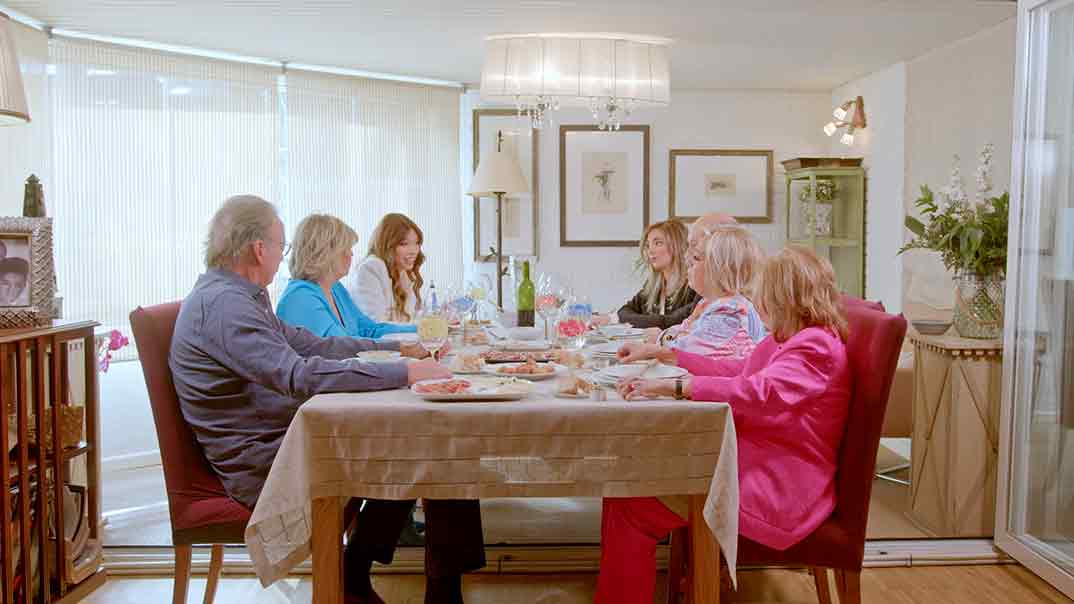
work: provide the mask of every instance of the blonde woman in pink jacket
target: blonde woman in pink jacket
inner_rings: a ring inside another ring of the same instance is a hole
[[[724,401],[730,404],[737,432],[740,500],[739,534],[774,549],[785,550],[805,538],[829,516],[836,504],[835,483],[837,456],[847,416],[851,380],[846,350],[847,325],[831,264],[806,248],[790,247],[764,262],[754,302],[770,333],[746,359],[712,359],[687,352],[632,345],[622,347],[619,358],[628,362],[654,357],[687,369],[692,376],[675,380],[628,380],[619,385],[619,393],[628,401],[666,396],[701,401]],[[686,524],[686,520],[656,498],[606,498],[603,503],[601,568],[596,597],[597,604],[651,603],[655,584],[655,544],[670,532]]]

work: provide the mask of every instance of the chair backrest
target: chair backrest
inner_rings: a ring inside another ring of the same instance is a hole
[[[906,330],[906,320],[900,315],[893,315],[875,309],[875,303],[863,304],[848,300],[845,306],[849,327],[847,351],[852,377],[852,386],[846,428],[840,450],[836,480],[837,504],[831,518],[847,532],[848,542],[862,545],[858,556],[863,556],[869,505],[882,426],[892,383]]]
[[[181,526],[184,510],[193,503],[209,498],[228,496],[222,484],[206,459],[194,435],[182,414],[168,361],[172,339],[180,306],[178,301],[134,310],[130,315],[131,326],[149,393],[162,461],[173,531],[191,527]]]

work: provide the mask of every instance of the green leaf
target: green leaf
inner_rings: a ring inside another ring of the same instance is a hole
[[[907,229],[919,237],[925,236],[925,225],[918,219],[909,215],[905,217],[904,223]]]

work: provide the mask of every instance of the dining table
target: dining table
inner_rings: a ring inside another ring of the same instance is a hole
[[[426,401],[411,389],[315,395],[300,406],[284,438],[244,534],[258,578],[265,587],[276,582],[312,555],[313,604],[342,604],[342,561],[343,509],[350,498],[397,499],[470,499],[516,497],[675,497],[689,508],[691,573],[687,587],[695,604],[711,604],[719,601],[720,553],[734,581],[738,533],[739,492],[735,430],[730,407],[724,403],[702,403],[667,399],[624,401],[609,387],[600,397],[560,398],[555,379],[535,382],[530,393],[517,401]]]

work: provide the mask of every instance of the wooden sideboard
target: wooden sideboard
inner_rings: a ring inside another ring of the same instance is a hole
[[[1002,362],[1002,341],[969,339],[952,336],[925,336],[911,331],[909,337],[915,349],[915,372],[909,517],[920,528],[937,537],[992,537],[994,528],[996,480],[998,457]]]
[[[105,571],[100,568],[100,440],[97,366],[94,345],[94,322],[58,322],[35,328],[0,330],[0,390],[4,405],[0,420],[0,476],[7,477],[7,487],[0,497],[0,512],[4,521],[0,530],[0,593],[2,604],[38,602],[68,604],[79,602],[105,581]],[[88,530],[88,543],[95,543],[97,549],[83,548],[86,557],[75,562],[64,534],[64,504],[74,463],[85,463],[85,484],[74,486],[88,508],[83,531]],[[64,446],[62,419],[73,398],[85,401],[83,440]],[[69,581],[72,565],[78,567],[79,582]],[[76,382],[84,388],[84,396],[77,396],[71,389]],[[73,369],[82,375],[72,375],[72,362],[81,364]],[[47,446],[37,446],[49,434]]]

